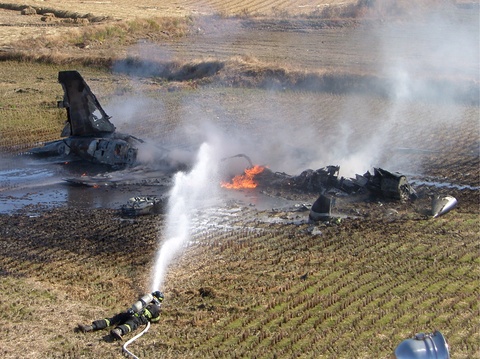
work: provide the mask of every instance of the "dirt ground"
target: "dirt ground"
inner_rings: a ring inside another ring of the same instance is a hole
[[[479,355],[478,301],[480,205],[479,105],[446,97],[425,96],[423,75],[478,83],[478,55],[441,46],[452,41],[445,31],[414,34],[425,27],[400,21],[388,25],[346,26],[325,29],[292,27],[278,31],[284,22],[277,19],[261,22],[256,19],[246,28],[237,18],[223,26],[203,22],[199,31],[179,40],[117,49],[118,54],[136,53],[160,62],[179,58],[229,60],[238,56],[275,68],[292,68],[307,71],[351,71],[357,73],[381,74],[400,84],[390,98],[367,94],[281,89],[279,85],[254,89],[222,87],[214,80],[203,86],[173,83],[145,74],[125,83],[126,72],[105,71],[105,78],[91,82],[97,96],[108,85],[109,95],[101,100],[121,130],[149,139],[173,139],[193,137],[195,146],[202,138],[200,122],[207,117],[231,145],[239,135],[250,157],[276,171],[299,175],[306,153],[318,157],[317,167],[333,164],[346,151],[349,155],[366,154],[375,159],[374,166],[392,166],[405,173],[420,197],[415,201],[399,202],[363,195],[338,198],[335,210],[343,214],[340,223],[308,223],[308,208],[319,193],[272,187],[266,182],[253,191],[241,191],[242,203],[226,195],[223,204],[196,212],[191,240],[169,269],[163,289],[166,296],[161,322],[134,345],[132,351],[141,357],[188,358],[194,356],[210,358],[255,357],[388,358],[397,344],[417,332],[441,330],[450,345],[452,358],[471,358]],[[75,326],[125,309],[149,286],[152,269],[165,226],[166,213],[136,217],[123,216],[113,198],[123,188],[103,188],[100,205],[80,206],[81,200],[99,197],[94,188],[75,189],[74,200],[52,206],[42,199],[42,188],[14,186],[6,180],[0,192],[1,203],[27,200],[23,208],[0,215],[0,352],[3,358],[121,358],[121,344],[112,342],[107,333],[74,333]],[[111,17],[108,21],[134,16],[180,16],[242,11],[236,3],[196,2],[115,2],[115,13],[111,1],[48,1],[26,1],[32,5]],[[19,37],[48,36],[60,30],[70,31],[73,25],[53,25],[0,8],[0,34],[2,51],[11,51]],[[454,210],[435,220],[430,217],[432,195],[453,195],[459,202]],[[252,12],[281,12],[280,3],[254,2]],[[83,51],[108,53],[109,44],[88,50],[66,47],[61,50],[76,57]],[[143,122],[128,121],[130,99],[138,101],[134,114]],[[455,44],[470,43],[461,25]],[[55,72],[39,66],[43,77],[55,79]],[[304,7],[325,6],[326,1],[305,2]],[[248,70],[235,83],[248,83]],[[86,81],[98,78],[85,70]],[[16,169],[10,163],[1,176]],[[20,94],[5,91],[3,99]],[[167,125],[158,125],[159,112]],[[245,132],[257,141],[243,140]],[[285,7],[287,13],[300,10]]]
[[[80,3],[76,1],[62,1],[52,0],[44,1],[32,0],[34,1],[16,2],[8,3],[0,8],[0,46],[8,49],[12,43],[37,37],[46,38],[58,38],[70,31],[90,25],[83,23],[65,22],[63,18],[54,17],[46,21],[42,20],[43,14],[48,8],[57,11],[62,11],[69,14],[76,14],[76,17],[82,17],[89,14],[104,20],[91,25],[110,23],[141,18],[203,16],[247,16],[251,14],[264,15],[271,15],[277,13],[293,16],[304,13],[309,13],[330,5],[354,3],[351,1],[305,1],[301,5],[278,2],[272,2],[258,1],[254,3],[250,2],[246,5],[242,3],[209,1],[202,2],[194,1],[170,1],[159,3],[155,1],[146,1],[139,5],[129,0],[113,1],[84,1]],[[22,6],[31,6],[38,10],[36,15],[22,15],[20,11]],[[13,6],[15,10],[10,10]]]

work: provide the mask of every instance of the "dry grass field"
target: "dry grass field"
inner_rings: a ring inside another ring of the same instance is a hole
[[[161,320],[129,348],[140,358],[391,358],[395,345],[418,332],[442,331],[449,344],[452,358],[468,359],[480,356],[479,290],[480,286],[480,206],[478,8],[468,2],[424,0],[413,7],[409,1],[200,1],[102,1],[14,0],[0,4],[0,162],[41,142],[58,138],[66,115],[55,103],[64,95],[57,81],[58,70],[75,69],[82,74],[119,130],[162,144],[194,146],[217,136],[226,156],[242,152],[275,170],[296,174],[304,169],[336,164],[364,172],[372,166],[384,166],[424,181],[415,184],[420,199],[406,203],[378,200],[338,199],[338,210],[350,215],[337,224],[309,224],[305,220],[309,213],[231,204],[196,212],[191,240],[169,268],[164,285],[165,300]],[[106,332],[74,333],[75,326],[125,309],[149,287],[155,257],[166,223],[166,213],[127,219],[111,208],[43,207],[33,204],[17,212],[0,214],[0,355],[4,358],[122,358],[121,343],[111,341]],[[434,220],[428,216],[432,194],[455,195],[459,204],[455,210]],[[290,193],[297,200],[312,204],[318,193]],[[1,202],[18,200],[2,182]],[[38,15],[20,15],[25,4],[34,7]],[[257,190],[270,197],[281,196],[268,186]],[[41,187],[24,194],[25,198],[41,193]],[[85,196],[95,196],[95,188],[85,188]]]
[[[52,0],[44,1],[11,1],[0,6],[0,18],[1,22],[0,33],[4,43],[14,43],[33,38],[44,38],[57,39],[74,28],[76,32],[86,26],[101,26],[106,23],[110,24],[141,19],[186,18],[196,16],[244,17],[249,16],[297,16],[309,14],[318,15],[326,8],[342,8],[353,5],[357,2],[352,0],[344,1],[335,0],[331,1],[304,1],[300,3],[277,1],[258,1],[245,3],[241,1],[168,1],[160,3],[156,1],[144,1],[140,4],[127,0],[101,1],[83,1],[85,2]],[[19,10],[26,6],[31,6],[37,10],[38,15],[22,16]],[[41,20],[43,13],[57,14],[51,20],[45,21]],[[88,21],[64,21],[79,18],[91,19]],[[8,9],[17,9],[15,13]]]

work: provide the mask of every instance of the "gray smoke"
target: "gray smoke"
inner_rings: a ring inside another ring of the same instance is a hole
[[[447,84],[479,82],[479,43],[478,18],[465,11],[433,11],[417,19],[389,21],[365,25],[348,31],[351,41],[345,45],[355,63],[364,64],[372,74],[382,79],[384,97],[379,97],[376,89],[365,89],[364,93],[329,95],[320,95],[306,91],[290,93],[273,86],[270,91],[246,92],[233,98],[237,94],[230,92],[197,91],[178,94],[174,108],[163,100],[144,99],[141,94],[117,106],[118,115],[123,116],[122,128],[137,127],[139,119],[149,119],[156,132],[168,134],[151,138],[154,144],[182,144],[185,148],[196,149],[203,142],[214,138],[225,158],[240,153],[248,154],[255,163],[268,165],[271,169],[296,174],[308,168],[316,169],[331,164],[341,166],[342,174],[349,176],[364,172],[374,166],[384,166],[392,170],[421,171],[421,163],[405,164],[389,154],[397,147],[412,147],[429,150],[419,133],[431,132],[440,125],[464,121],[465,105],[458,101],[459,88]],[[134,66],[136,81],[143,81],[159,71],[152,63],[173,60],[179,55],[167,46],[139,45],[135,50],[142,60]],[[238,21],[230,29],[226,20],[217,26],[212,23],[202,29],[202,36],[210,36],[223,45],[222,38],[234,48],[235,33],[243,37],[246,33],[238,28]],[[179,151],[178,161],[191,159],[194,151]],[[240,158],[231,162],[233,172],[247,164]],[[152,149],[141,157],[152,162],[157,156]],[[289,37],[302,38],[302,33],[290,33]],[[315,96],[325,103],[313,105]],[[174,127],[164,119],[175,122]],[[283,41],[277,36],[275,41]],[[199,46],[192,42],[191,47]]]
[[[352,37],[344,50],[351,53],[349,61],[373,75],[383,79],[381,97],[377,88],[365,88],[364,92],[331,94],[310,92],[310,88],[293,92],[283,90],[273,78],[271,90],[222,90],[223,84],[215,84],[213,89],[174,92],[162,97],[148,98],[138,90],[129,98],[122,97],[110,103],[109,108],[120,130],[144,137],[150,142],[140,149],[141,161],[153,163],[164,155],[161,149],[166,146],[177,149],[171,153],[172,161],[185,162],[194,165],[192,172],[178,174],[167,217],[167,228],[159,236],[163,243],[156,260],[152,289],[162,287],[168,265],[188,241],[192,227],[190,222],[195,210],[204,205],[203,193],[218,188],[219,179],[206,178],[213,172],[223,170],[223,174],[240,174],[250,163],[243,157],[236,157],[224,162],[220,159],[246,153],[255,164],[268,165],[272,170],[296,174],[308,168],[316,169],[329,165],[341,165],[342,175],[349,176],[367,171],[373,166],[381,166],[391,170],[421,171],[421,162],[406,162],[393,155],[396,147],[412,147],[425,149],[425,136],[419,136],[440,126],[463,121],[466,105],[459,103],[457,90],[441,84],[468,81],[479,81],[479,48],[478,17],[439,12],[418,20],[377,23],[345,30]],[[132,88],[140,88],[161,75],[164,69],[155,65],[159,61],[170,61],[184,55],[180,46],[177,54],[167,46],[145,45],[135,49],[139,61],[118,63],[116,70],[132,75]],[[212,36],[219,45],[235,48],[235,31],[240,31],[237,22],[230,29],[228,19],[217,27],[211,24],[201,36]],[[302,47],[302,33],[288,33],[290,41],[306,52],[309,47]],[[203,148],[195,165],[193,160],[202,143],[209,143],[208,156]],[[198,177],[205,185],[191,188],[189,181]],[[282,41],[287,38],[276,35],[274,41]],[[192,41],[188,46],[201,46]],[[295,47],[290,47],[290,51],[300,51]],[[323,33],[318,32],[319,42]],[[219,51],[217,56],[226,56]],[[303,53],[294,53],[298,58]]]

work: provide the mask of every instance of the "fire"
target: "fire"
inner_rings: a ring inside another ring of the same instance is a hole
[[[265,167],[259,165],[255,165],[255,166],[245,169],[245,174],[236,176],[232,179],[231,183],[226,182],[222,182],[221,185],[223,188],[233,189],[256,188],[258,184],[254,181],[254,177],[260,173],[264,172]]]

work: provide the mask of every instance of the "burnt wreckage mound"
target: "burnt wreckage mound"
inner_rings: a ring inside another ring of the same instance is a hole
[[[316,170],[307,169],[297,176],[291,176],[284,173],[276,172],[266,169],[256,177],[259,187],[276,187],[290,190],[294,189],[303,192],[311,192],[320,193],[320,195],[312,205],[309,217],[312,221],[325,220],[330,220],[332,217],[332,208],[335,204],[335,197],[369,193],[374,197],[405,202],[409,200],[413,200],[417,198],[416,192],[409,184],[405,176],[399,173],[395,173],[379,168],[374,168],[373,174],[367,171],[364,175],[356,175],[355,179],[349,178],[339,177],[339,166],[329,166]]]
[[[299,190],[305,192],[314,192],[322,194],[340,195],[349,195],[369,191],[372,195],[386,199],[405,201],[409,200],[413,200],[417,198],[416,192],[409,184],[405,176],[399,173],[389,171],[379,168],[374,168],[374,173],[372,174],[368,171],[363,175],[357,174],[355,179],[351,178],[339,177],[339,166],[328,166],[317,170],[307,169],[297,176],[293,176],[280,172],[273,172],[267,168],[255,177],[258,183],[259,187],[280,187]]]

